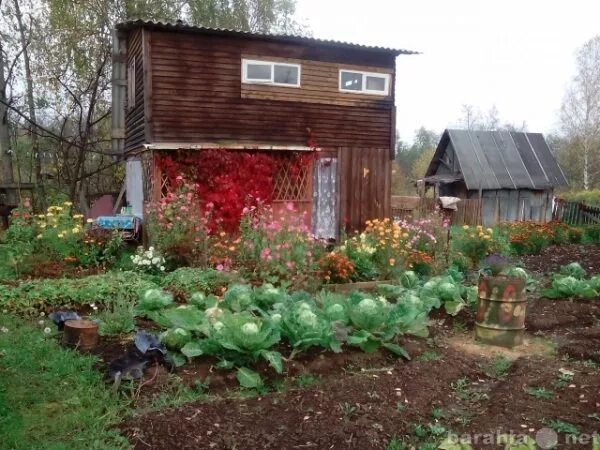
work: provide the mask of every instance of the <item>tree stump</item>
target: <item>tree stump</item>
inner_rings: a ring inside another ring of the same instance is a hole
[[[77,320],[67,320],[64,325],[64,330],[62,340],[63,345],[75,348],[84,351],[92,350],[98,343],[99,339],[98,328],[98,324],[88,320],[81,319]]]

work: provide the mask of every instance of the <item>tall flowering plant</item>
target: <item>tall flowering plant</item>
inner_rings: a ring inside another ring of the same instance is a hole
[[[312,275],[318,269],[317,260],[324,251],[324,244],[315,239],[306,225],[304,214],[299,214],[292,203],[286,204],[286,212],[276,217],[271,207],[259,202],[258,206],[244,208],[240,229],[241,246],[239,252],[240,263],[252,274],[262,279],[272,282],[284,281],[298,284]]]
[[[150,203],[146,206],[147,216],[147,227],[150,238],[158,250],[176,266],[181,264],[206,266],[208,262],[207,252],[209,245],[209,225],[214,204],[207,204],[202,210],[197,191],[197,184],[186,181],[180,174],[174,181],[174,188],[158,201]]]

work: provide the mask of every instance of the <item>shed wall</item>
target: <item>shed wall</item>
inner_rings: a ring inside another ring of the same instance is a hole
[[[310,133],[320,147],[349,147],[390,148],[393,137],[393,92],[388,99],[376,96],[336,93],[337,81],[332,78],[338,67],[347,67],[349,59],[355,67],[364,66],[394,72],[395,58],[390,55],[374,55],[288,44],[277,44],[252,40],[159,31],[150,31],[152,68],[150,72],[151,82],[151,102],[150,127],[154,142],[209,142],[233,140],[237,142],[260,142],[293,145],[305,145]],[[302,82],[307,82],[305,88],[278,88],[273,86],[241,85],[241,60],[244,55],[263,58],[289,58],[303,62]],[[323,94],[317,94],[322,87]],[[330,84],[333,88],[325,91]]]
[[[553,190],[547,190],[543,191],[535,190],[508,190],[490,190],[482,191],[482,224],[485,226],[492,226],[498,223],[525,220],[544,222],[551,220],[552,214],[552,206]],[[469,193],[469,198],[478,198],[480,192],[471,190]]]
[[[131,150],[141,146],[146,140],[145,131],[145,122],[144,85],[144,71],[143,44],[142,30],[140,29],[133,32],[129,35],[127,46],[127,77],[131,76],[129,68],[134,62],[135,66],[135,104],[133,105],[125,104],[125,151]]]

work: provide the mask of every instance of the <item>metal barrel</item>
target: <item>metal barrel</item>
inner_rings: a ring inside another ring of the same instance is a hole
[[[63,345],[75,348],[84,351],[89,351],[96,347],[99,341],[98,324],[89,320],[80,319],[76,320],[67,320],[65,323],[62,340]]]
[[[526,300],[526,283],[524,279],[514,277],[498,276],[480,276],[478,292],[478,306],[475,325],[475,340],[488,344],[511,348],[523,343],[525,324]]]

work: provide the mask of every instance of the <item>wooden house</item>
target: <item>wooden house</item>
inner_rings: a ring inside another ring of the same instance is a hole
[[[153,162],[153,155],[218,149],[235,152],[263,152],[282,157],[319,150],[309,169],[299,176],[291,177],[284,170],[277,174],[272,203],[292,202],[307,215],[315,232],[324,237],[335,237],[344,223],[351,229],[360,228],[367,219],[388,216],[390,212],[390,176],[395,144],[395,116],[394,93],[396,56],[413,52],[304,37],[262,34],[192,26],[181,23],[163,23],[138,20],[117,24],[113,49],[113,150],[127,154],[127,199],[137,214],[142,214],[144,202],[161,195],[165,180]]]
[[[480,209],[482,224],[487,226],[502,222],[522,220],[545,222],[551,219],[554,194],[555,188],[569,185],[567,179],[558,164],[542,134],[536,133],[504,131],[475,131],[450,129],[444,131],[423,180],[425,184],[436,188],[436,196],[451,196],[466,199],[481,199]]]

